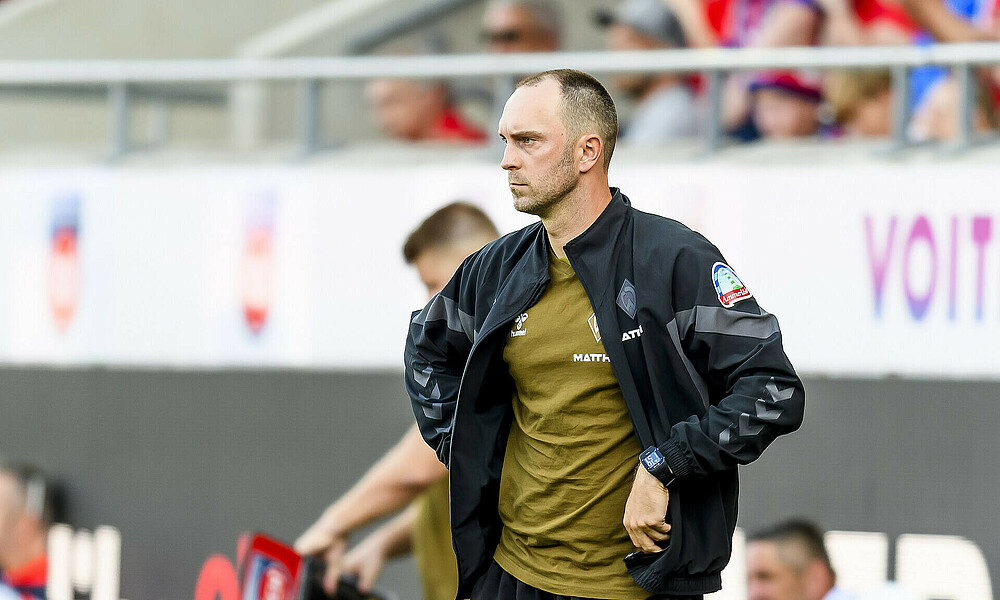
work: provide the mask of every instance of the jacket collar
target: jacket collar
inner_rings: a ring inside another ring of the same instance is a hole
[[[566,244],[565,249],[577,274],[600,284],[603,288],[597,291],[602,299],[605,290],[611,283],[611,277],[596,277],[595,273],[605,272],[613,262],[618,238],[631,208],[630,201],[616,188],[611,188],[612,200],[597,219],[581,234]],[[509,285],[511,281],[533,281],[547,286],[549,280],[548,267],[548,258],[551,248],[545,228],[538,222],[530,227],[537,228],[524,256],[513,269],[506,283],[500,289],[490,314],[495,315],[495,319],[504,318],[515,307],[520,307],[527,298],[528,289],[522,289],[517,285]],[[497,324],[488,317],[481,330],[491,329]]]
[[[601,286],[595,299],[599,304],[604,300],[606,287],[612,284],[612,277],[599,275],[609,273],[609,269],[613,269],[618,252],[621,232],[627,221],[631,207],[630,201],[619,188],[610,188],[612,200],[597,219],[581,234],[567,243],[564,248],[571,263],[579,275],[585,276]]]
[[[598,251],[606,251],[609,243],[613,242],[617,237],[625,220],[627,212],[631,205],[629,200],[619,189],[620,188],[610,188],[612,195],[611,201],[598,218],[581,234],[567,243],[564,249],[568,252],[581,257],[591,252]]]

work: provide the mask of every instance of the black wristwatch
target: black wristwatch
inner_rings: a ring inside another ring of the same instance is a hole
[[[669,467],[663,455],[655,445],[648,448],[641,453],[639,458],[642,465],[647,471],[662,482],[665,487],[670,485],[676,479]]]

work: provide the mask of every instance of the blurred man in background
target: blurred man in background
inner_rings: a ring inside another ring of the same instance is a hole
[[[373,111],[376,124],[383,133],[391,139],[410,142],[440,142],[481,143],[486,140],[485,133],[465,119],[451,102],[447,86],[443,82],[400,79],[377,79],[367,85],[366,94]]]
[[[694,94],[681,75],[668,73],[637,73],[617,75],[613,83],[637,103],[629,121],[623,125],[618,141],[623,144],[645,146],[661,144],[680,138],[697,135],[697,122]],[[603,10],[597,14],[598,23],[608,28],[608,50],[648,50],[686,47],[686,40],[681,25],[669,8],[660,0],[627,0],[611,12]]]
[[[23,599],[44,598],[48,566],[46,550],[48,528],[58,516],[58,497],[49,484],[43,471],[32,465],[11,463],[0,466],[0,598],[5,593]]]
[[[852,597],[835,589],[836,576],[824,543],[823,533],[815,524],[801,520],[789,520],[752,534],[748,537],[747,555],[748,600],[848,600]]]
[[[295,549],[303,555],[322,555],[328,567],[323,587],[332,594],[341,573],[357,575],[360,589],[369,590],[388,559],[413,550],[422,581],[425,600],[454,600],[458,586],[456,560],[452,547],[449,517],[447,471],[423,440],[414,424],[393,448],[368,471],[366,475],[338,500],[329,506],[317,522],[296,540]],[[483,212],[468,203],[452,203],[436,211],[411,233],[403,248],[404,259],[416,268],[429,297],[441,290],[468,255],[498,237],[497,229]],[[366,524],[409,505],[405,511],[372,533],[344,556],[350,532]]]
[[[550,52],[558,50],[560,46],[562,24],[558,6],[550,0],[495,0],[487,4],[483,19],[483,37],[489,51],[497,53]]]

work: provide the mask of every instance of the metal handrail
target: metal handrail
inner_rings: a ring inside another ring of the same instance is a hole
[[[1000,43],[975,43],[971,44],[934,44],[922,46],[727,48],[542,53],[512,55],[484,54],[435,56],[367,56],[304,58],[187,60],[0,61],[0,90],[14,86],[53,86],[106,85],[114,124],[112,133],[113,157],[120,156],[129,149],[128,118],[130,91],[138,85],[163,85],[259,82],[300,82],[303,91],[300,128],[303,152],[309,153],[319,148],[319,98],[322,82],[355,81],[386,77],[435,78],[492,77],[500,81],[526,73],[569,67],[593,73],[650,72],[702,72],[708,74],[709,125],[706,129],[706,146],[714,151],[722,145],[723,134],[718,120],[723,76],[732,71],[767,69],[890,68],[897,101],[892,135],[896,147],[906,146],[906,86],[908,70],[929,64],[956,68],[961,98],[958,108],[960,121],[958,147],[968,147],[973,141],[971,110],[975,94],[972,71],[975,66],[1000,64]]]
[[[921,46],[736,48],[726,48],[542,53],[511,55],[485,54],[417,56],[372,56],[305,58],[175,60],[0,61],[0,85],[20,84],[147,83],[336,80],[360,80],[384,77],[435,78],[481,76],[508,76],[560,67],[570,67],[593,73],[626,72],[706,72],[756,69],[914,67],[928,65],[950,66],[1000,64],[1000,43],[972,43],[968,44],[936,44]]]

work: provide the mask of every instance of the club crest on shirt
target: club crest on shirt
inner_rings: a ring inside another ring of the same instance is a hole
[[[752,294],[735,273],[729,266],[721,262],[716,262],[712,268],[712,280],[720,302],[726,308],[730,308],[740,301],[752,297]]]
[[[517,337],[526,335],[526,329],[524,325],[526,320],[528,317],[528,313],[523,313],[514,320],[515,328],[512,328],[510,333],[511,337]]]
[[[588,319],[589,324],[592,332],[595,338],[595,341],[599,343],[601,342],[601,336],[600,332],[596,318],[596,316],[593,312]]]
[[[617,304],[629,317],[634,319],[636,314],[637,308],[636,291],[634,285],[626,278],[623,283],[617,298]]]

